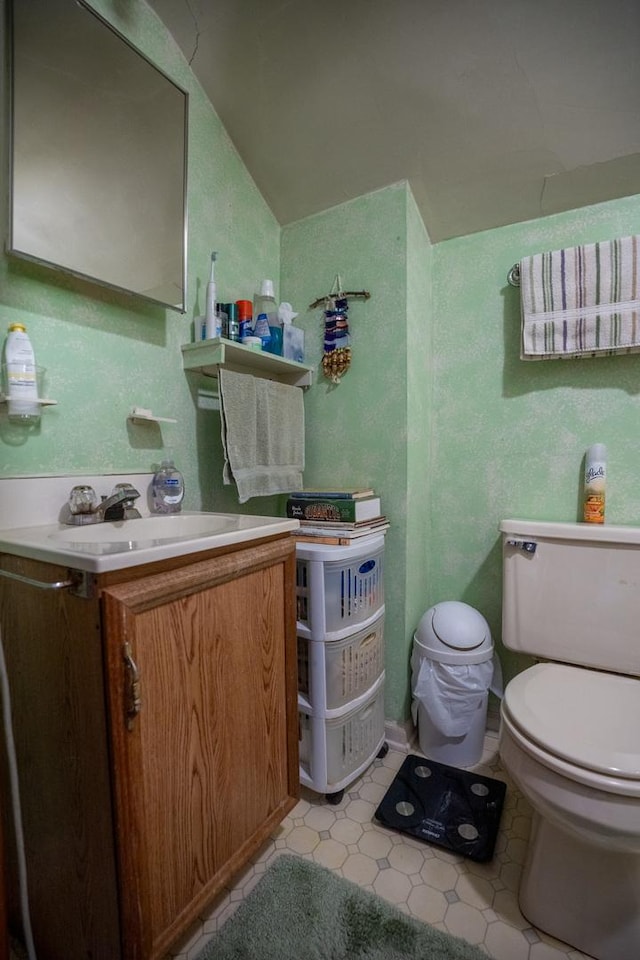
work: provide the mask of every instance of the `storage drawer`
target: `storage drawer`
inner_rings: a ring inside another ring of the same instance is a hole
[[[367,627],[339,640],[319,642],[298,636],[298,690],[313,706],[315,712],[323,706],[329,710],[340,708],[359,697],[371,687],[384,670],[384,611]]]
[[[383,574],[384,536],[368,539],[367,543],[345,548],[306,544],[297,546],[296,576],[297,618],[299,625],[309,629],[313,640],[325,640],[326,634],[352,632],[358,625],[374,616],[384,605],[384,583]]]
[[[374,695],[356,710],[334,719],[324,719],[312,716],[301,710],[299,716],[300,738],[299,748],[301,765],[309,770],[314,788],[322,792],[348,779],[352,773],[368,761],[373,760],[376,751],[384,736],[384,684],[381,684]]]

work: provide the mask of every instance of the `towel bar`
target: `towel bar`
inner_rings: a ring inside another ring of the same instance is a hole
[[[512,266],[507,275],[507,280],[509,284],[515,287],[520,287],[520,265],[521,264],[517,263]]]

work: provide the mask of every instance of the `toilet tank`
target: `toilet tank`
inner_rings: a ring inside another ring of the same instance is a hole
[[[503,554],[503,614],[502,641],[507,648],[548,660],[574,663],[619,673],[640,676],[640,527],[540,522],[513,519],[501,522]]]

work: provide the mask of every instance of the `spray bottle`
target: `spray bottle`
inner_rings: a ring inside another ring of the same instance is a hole
[[[217,252],[211,252],[211,259],[210,278],[207,284],[204,332],[205,339],[210,339],[222,336],[222,319],[218,313],[216,300],[217,296],[217,291],[215,277],[215,264],[217,257]]]
[[[583,511],[583,520],[587,523],[604,523],[605,510],[606,459],[607,453],[605,445],[601,444],[594,444],[587,450],[585,458],[585,473]]]

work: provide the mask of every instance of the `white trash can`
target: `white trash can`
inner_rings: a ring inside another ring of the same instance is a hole
[[[412,672],[412,717],[417,724],[420,749],[424,755],[438,762],[458,767],[467,767],[476,764],[481,758],[486,728],[488,696],[494,673],[494,650],[489,627],[483,616],[468,604],[457,601],[444,601],[430,608],[422,617],[415,633],[411,662]]]

